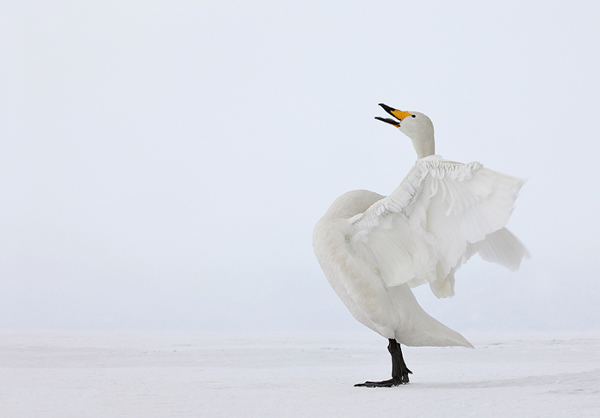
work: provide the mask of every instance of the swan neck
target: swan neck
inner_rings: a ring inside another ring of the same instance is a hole
[[[417,154],[417,159],[421,159],[431,155],[435,155],[435,144],[433,136],[425,138],[411,138],[413,143],[414,148]]]

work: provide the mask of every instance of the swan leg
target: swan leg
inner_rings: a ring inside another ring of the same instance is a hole
[[[368,381],[355,385],[355,387],[391,387],[409,383],[409,379],[408,374],[413,374],[407,367],[404,361],[400,344],[394,339],[389,339],[388,351],[390,352],[392,359],[392,379],[375,382]]]

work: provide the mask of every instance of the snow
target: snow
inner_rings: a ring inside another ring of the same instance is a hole
[[[279,417],[356,417],[396,415],[422,417],[514,416],[519,417],[600,417],[600,334],[557,335],[491,334],[464,335],[476,346],[475,350],[460,348],[403,348],[405,358],[413,373],[410,385],[393,388],[354,388],[353,383],[388,378],[391,368],[385,340],[371,333],[334,334],[160,334],[0,333],[0,410],[5,417],[238,417],[242,416]]]

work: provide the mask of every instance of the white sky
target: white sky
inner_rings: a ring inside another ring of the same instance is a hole
[[[421,2],[240,2],[116,1],[79,2],[39,1],[2,2],[0,10],[0,330],[351,330],[359,328],[330,288],[311,251],[312,227],[336,197],[349,190],[363,188],[386,194],[397,186],[416,158],[409,139],[372,117],[385,115],[376,103],[427,113],[436,125],[437,153],[459,162],[480,161],[490,168],[527,179],[509,226],[526,244],[534,256],[517,274],[474,259],[457,274],[457,297],[437,301],[426,287],[416,291],[426,310],[456,330],[512,329],[517,330],[600,329],[599,228],[598,167],[600,103],[600,3],[595,1]]]

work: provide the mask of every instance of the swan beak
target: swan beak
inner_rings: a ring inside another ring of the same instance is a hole
[[[400,127],[400,123],[390,118],[375,117],[375,119],[388,123],[396,127]]]
[[[408,112],[398,110],[384,104],[380,103],[379,105],[388,113],[397,119],[401,122],[405,118],[409,116],[414,116]],[[396,127],[400,127],[400,123],[390,118],[375,117],[375,119],[388,123]]]

